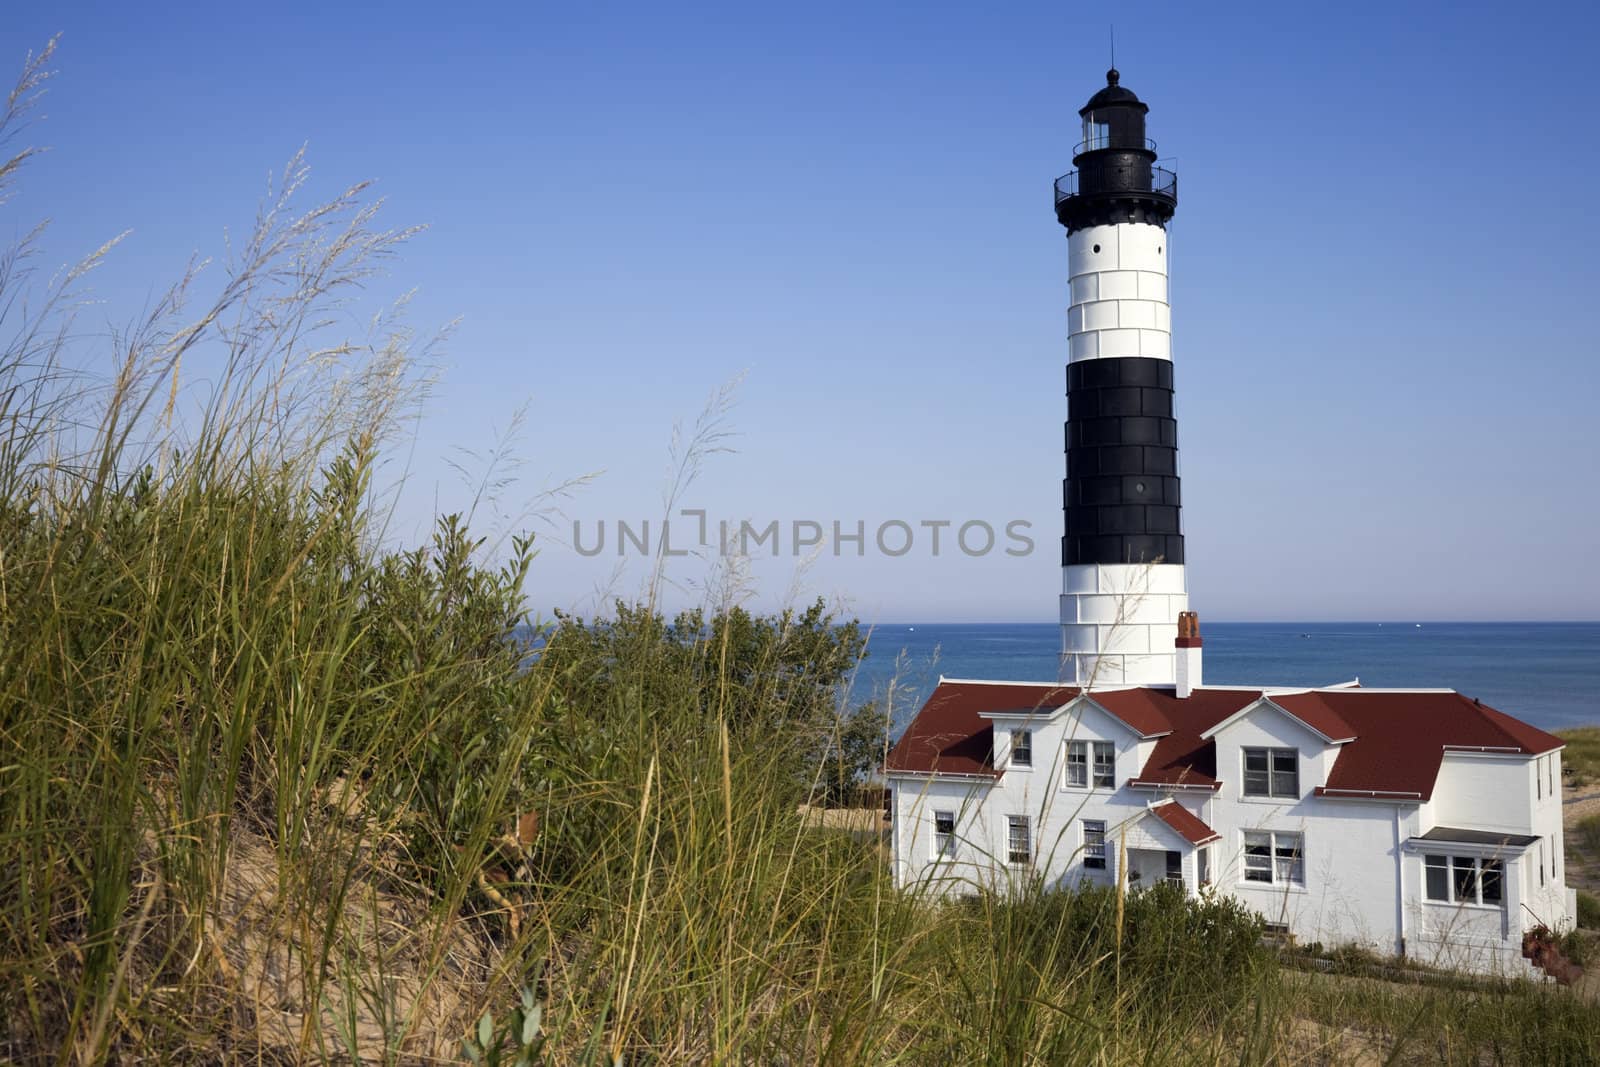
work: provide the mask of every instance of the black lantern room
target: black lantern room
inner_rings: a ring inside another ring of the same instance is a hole
[[[1079,112],[1082,119],[1082,139],[1075,148],[1073,163],[1077,169],[1059,178],[1054,185],[1057,220],[1071,232],[1088,226],[1138,222],[1165,226],[1176,208],[1176,174],[1156,165],[1155,143],[1146,136],[1147,107],[1132,91],[1119,85],[1120,73],[1114,68],[1107,72],[1107,85],[1094,94]]]

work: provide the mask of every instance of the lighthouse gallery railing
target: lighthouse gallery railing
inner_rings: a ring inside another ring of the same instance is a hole
[[[1097,180],[1092,183],[1098,192],[1102,190],[1120,195],[1128,193],[1147,193],[1160,198],[1176,200],[1177,174],[1165,168],[1152,165],[1149,169],[1149,180],[1147,185],[1142,175],[1122,174],[1107,174],[1103,167],[1085,168],[1067,173],[1054,182],[1054,200],[1056,204],[1083,194],[1080,186],[1081,176],[1087,175]]]

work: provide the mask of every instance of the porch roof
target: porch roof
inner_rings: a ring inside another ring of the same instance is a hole
[[[1494,846],[1524,848],[1540,839],[1535,835],[1516,834],[1451,827],[1436,826],[1412,841],[1440,844],[1462,844],[1476,846]]]
[[[1220,839],[1221,835],[1198,817],[1176,802],[1170,800],[1148,809],[1149,813],[1159,819],[1193,846],[1201,846]]]

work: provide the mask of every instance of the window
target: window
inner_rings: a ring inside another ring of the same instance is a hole
[[[1198,848],[1196,852],[1197,862],[1197,879],[1199,885],[1204,886],[1211,884],[1210,871],[1210,847]]]
[[[1082,741],[1069,741],[1067,745],[1067,755],[1065,785],[1076,788],[1086,788],[1088,784],[1088,744]]]
[[[1451,857],[1451,881],[1452,899],[1459,901],[1464,900],[1476,901],[1478,892],[1478,876],[1476,859],[1470,857]]]
[[[1249,797],[1298,798],[1300,794],[1298,782],[1298,750],[1291,748],[1243,748],[1244,776],[1243,796]]]
[[[1425,895],[1428,900],[1442,903],[1500,905],[1503,901],[1503,866],[1501,860],[1437,854],[1427,854],[1425,858]]]
[[[1083,864],[1086,869],[1099,870],[1106,869],[1105,841],[1106,825],[1103,820],[1082,820],[1083,846]]]
[[[1097,787],[1115,788],[1115,774],[1114,751],[1113,745],[1108,742],[1093,742],[1094,784]]]
[[[1544,769],[1544,758],[1541,757],[1536,760],[1535,770],[1536,800],[1542,799],[1543,795]]]
[[[1008,861],[1014,865],[1028,865],[1031,861],[1031,840],[1028,816],[1007,816],[1008,842]]]
[[[1183,881],[1182,860],[1181,852],[1174,850],[1167,850],[1166,855],[1166,866],[1165,875],[1167,880],[1181,885]]]
[[[1449,902],[1451,898],[1449,890],[1448,857],[1440,855],[1426,855],[1425,860],[1425,889],[1427,900]]]
[[[1067,753],[1065,785],[1074,788],[1087,788],[1090,784],[1090,761],[1092,752],[1093,770],[1092,784],[1097,788],[1115,788],[1115,749],[1110,742],[1091,741],[1067,741]]]
[[[934,859],[947,859],[954,858],[956,851],[955,826],[955,813],[947,811],[934,811]]]
[[[1091,113],[1084,118],[1083,125],[1084,147],[1085,151],[1108,147],[1110,143],[1110,125],[1107,118],[1099,117],[1095,113]]]
[[[1482,859],[1480,863],[1480,899],[1483,904],[1501,904],[1503,900],[1503,873],[1501,860]]]
[[[1013,766],[1032,767],[1031,732],[1026,730],[1012,730],[1011,735],[1011,750],[1010,761]]]
[[[1267,884],[1305,886],[1302,834],[1286,832],[1250,831],[1244,834],[1244,877],[1246,881]]]

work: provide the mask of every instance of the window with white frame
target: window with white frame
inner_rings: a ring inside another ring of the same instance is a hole
[[[1088,784],[1088,743],[1084,741],[1068,741],[1067,746],[1064,785],[1075,788],[1086,788]]]
[[[1082,846],[1083,864],[1086,869],[1097,870],[1106,870],[1106,823],[1102,820],[1083,820],[1081,825],[1083,840]]]
[[[1197,868],[1197,881],[1200,886],[1210,885],[1211,881],[1210,872],[1210,847],[1206,846],[1196,850]]]
[[[1011,730],[1011,743],[1010,762],[1013,766],[1026,767],[1032,767],[1031,731],[1025,730]]]
[[[1244,836],[1244,881],[1264,884],[1305,886],[1303,843],[1303,834],[1296,832],[1270,831],[1245,831]]]
[[[1247,748],[1243,748],[1243,796],[1250,797],[1297,798],[1300,796],[1298,778],[1298,750],[1291,748]]]
[[[1424,858],[1425,870],[1425,895],[1429,901],[1442,903],[1496,905],[1503,905],[1503,865],[1501,860],[1465,856],[1438,854],[1426,854]]]
[[[954,811],[934,811],[934,833],[933,852],[935,860],[955,858],[956,850],[956,838],[955,834],[956,820]]]
[[[1066,764],[1064,785],[1074,788],[1088,788],[1091,782],[1095,788],[1115,788],[1115,748],[1110,742],[1074,740],[1067,742]],[[1091,759],[1093,772],[1091,778]]]
[[[1083,151],[1107,148],[1110,144],[1110,124],[1108,119],[1092,111],[1083,118]]]
[[[1092,746],[1093,752],[1094,785],[1098,788],[1115,788],[1115,770],[1114,747],[1110,742],[1094,742]]]
[[[1028,865],[1032,860],[1030,826],[1029,817],[1020,815],[1007,816],[1007,830],[1008,862],[1014,865]]]

